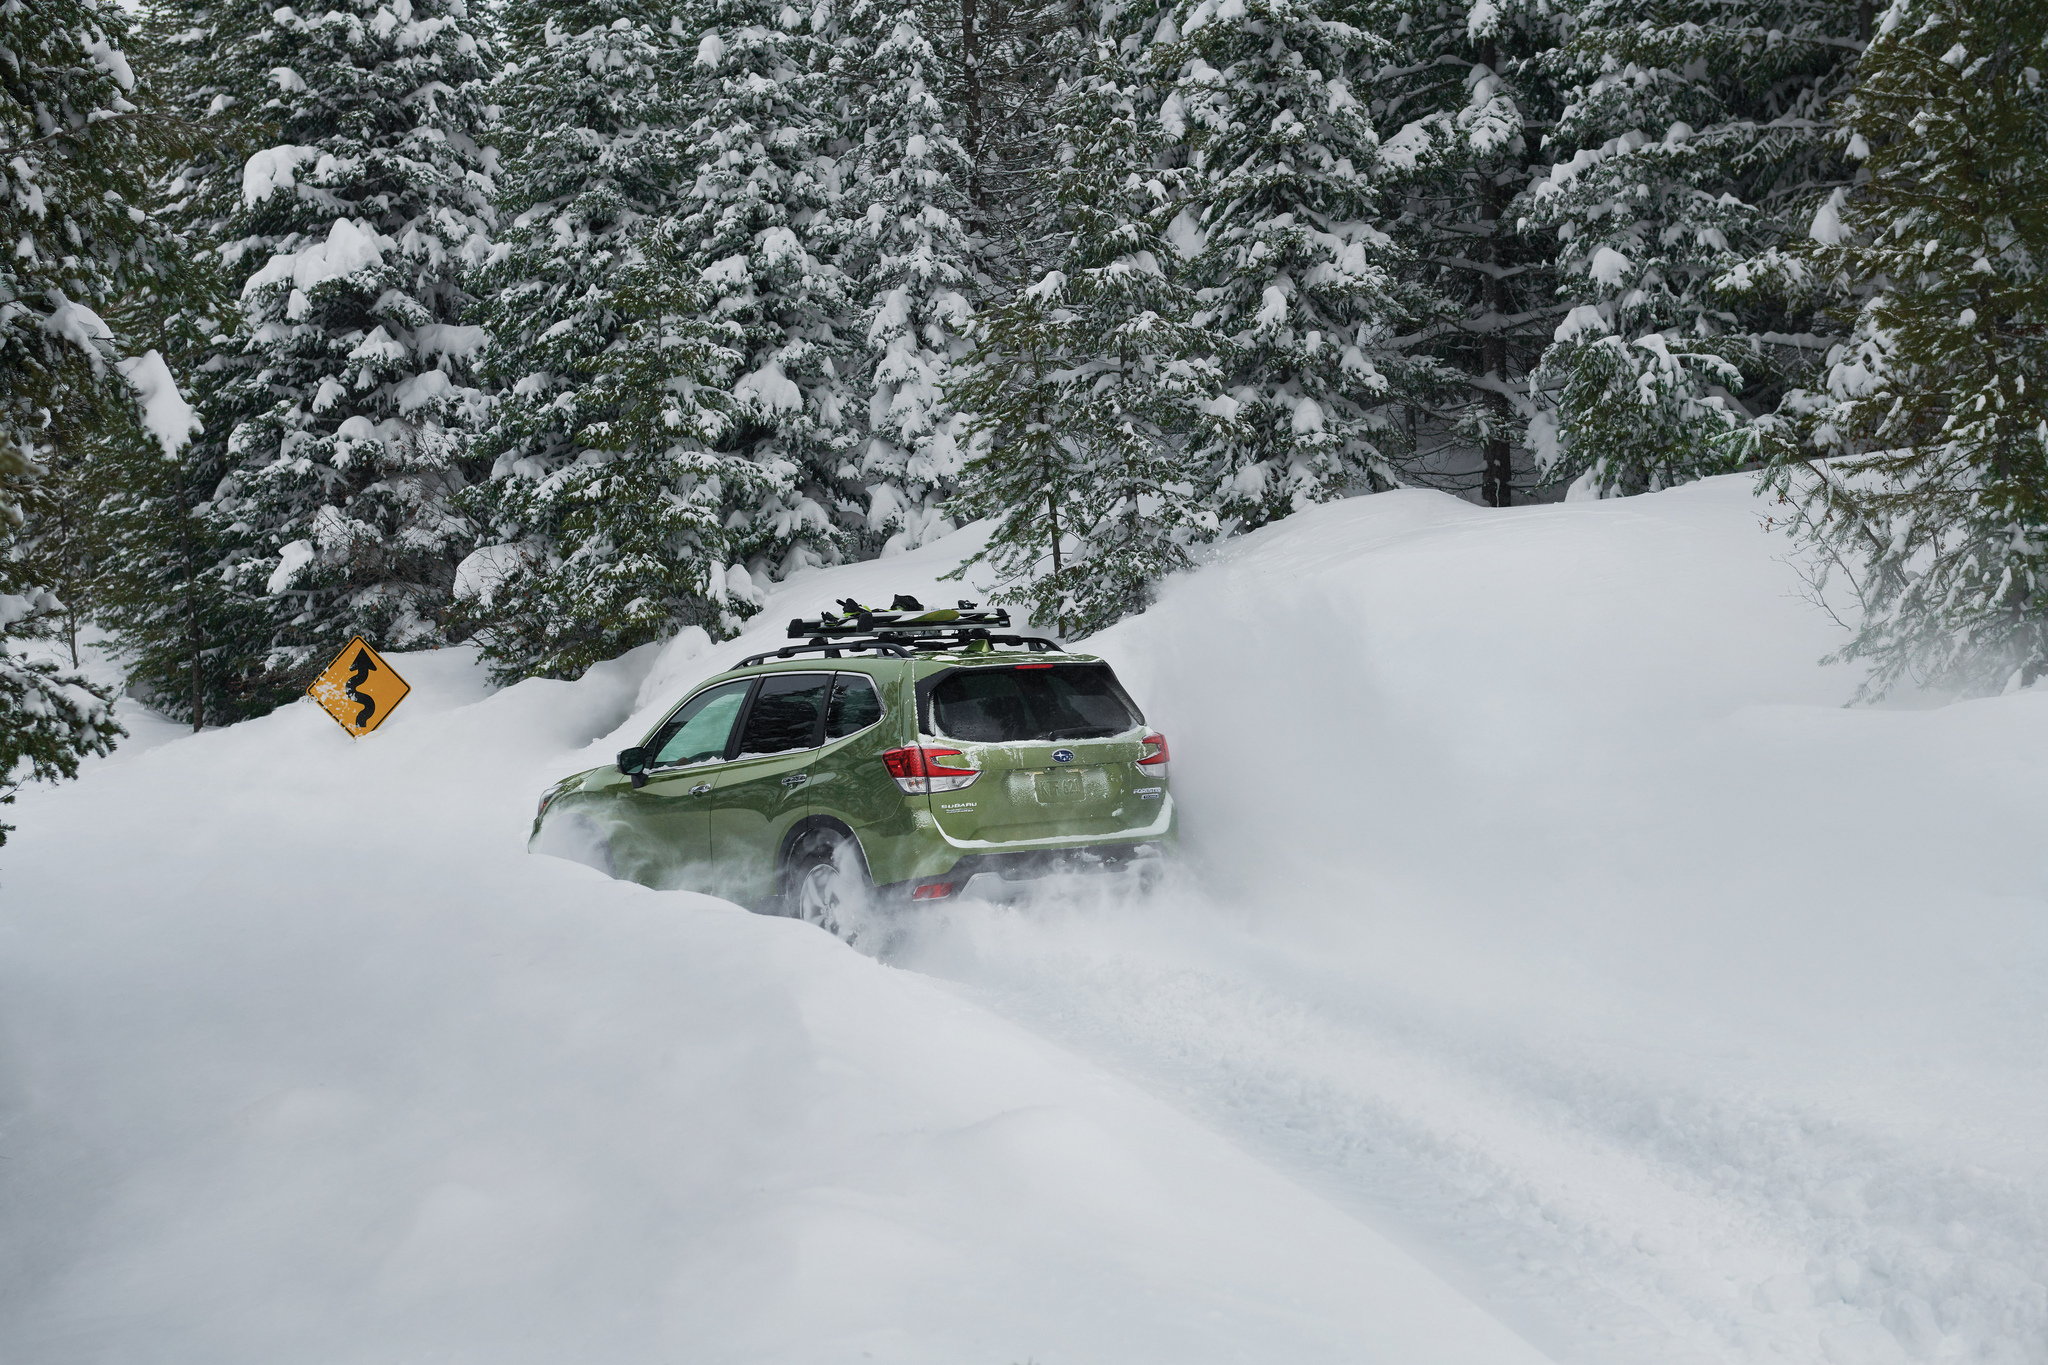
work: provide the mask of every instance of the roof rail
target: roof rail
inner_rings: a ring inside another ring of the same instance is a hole
[[[734,667],[738,669],[751,667],[771,659],[785,659],[807,653],[822,653],[828,657],[838,658],[842,651],[853,652],[868,651],[881,652],[904,658],[914,658],[913,652],[900,643],[882,640],[832,641],[814,640],[805,644],[788,646],[747,657]]]

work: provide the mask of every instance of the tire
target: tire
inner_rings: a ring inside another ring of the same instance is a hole
[[[827,830],[806,835],[791,852],[785,875],[785,911],[790,916],[815,925],[849,943],[854,942],[868,909],[872,888],[864,858],[855,839]]]

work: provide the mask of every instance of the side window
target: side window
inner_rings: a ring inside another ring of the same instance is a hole
[[[844,737],[875,723],[883,714],[882,704],[870,679],[862,674],[842,673],[835,675],[835,683],[827,713],[825,736],[827,740]]]
[[[830,674],[771,674],[763,679],[748,714],[740,747],[741,755],[761,755],[815,747],[821,742],[820,729],[831,679]]]
[[[723,758],[733,729],[751,681],[741,680],[718,685],[690,699],[676,711],[647,744],[655,753],[653,766],[674,766]]]

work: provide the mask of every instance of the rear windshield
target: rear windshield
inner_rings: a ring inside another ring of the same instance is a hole
[[[956,739],[989,743],[1091,738],[1117,734],[1142,724],[1142,719],[1106,664],[1068,664],[968,669],[943,678],[930,691],[930,711],[934,732]]]

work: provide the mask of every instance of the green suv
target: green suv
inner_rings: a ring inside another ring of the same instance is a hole
[[[841,930],[839,909],[854,894],[912,903],[1010,889],[1013,883],[1069,872],[1123,873],[1149,881],[1177,837],[1166,746],[1102,659],[1064,651],[1047,639],[994,633],[1009,622],[1006,612],[924,611],[913,599],[897,598],[900,610],[883,613],[848,602],[846,615],[791,622],[791,637],[808,641],[754,657],[700,685],[614,765],[568,777],[543,795],[529,847],[541,846],[543,831],[576,824],[606,852],[613,874],[659,888],[687,887]]]

